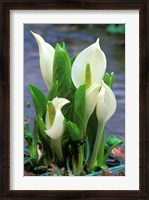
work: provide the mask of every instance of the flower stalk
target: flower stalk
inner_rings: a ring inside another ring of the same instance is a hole
[[[94,164],[97,159],[98,152],[100,154],[99,150],[99,147],[102,145],[101,142],[103,136],[105,125],[104,123],[98,123],[98,128],[96,137],[94,146],[93,150],[89,164],[89,170],[91,170]],[[99,154],[99,158],[100,156]]]
[[[63,162],[63,156],[61,144],[61,137],[60,137],[55,140],[53,140],[53,148],[55,153],[57,157],[59,162]]]

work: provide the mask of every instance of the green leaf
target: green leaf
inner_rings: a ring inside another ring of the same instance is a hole
[[[69,131],[69,134],[73,142],[79,142],[82,138],[82,132],[75,123],[74,123],[70,121],[64,121],[66,129]]]
[[[110,135],[107,139],[106,144],[107,142],[108,146],[111,146],[115,144],[116,143],[122,144],[123,142],[123,140],[121,140],[114,134]]]
[[[71,91],[72,84],[71,77],[71,65],[69,57],[67,52],[58,44],[57,43],[55,50],[54,60],[53,67],[53,82],[58,81],[58,97],[68,98],[69,100]]]
[[[107,151],[104,157],[104,162],[105,162],[107,158],[108,158],[111,153],[112,149],[123,143],[123,140],[121,140],[115,135],[114,134],[110,135],[107,139],[106,143],[107,147]]]
[[[60,42],[62,43],[58,43],[62,49],[63,49],[67,52],[68,52],[66,46],[65,42]]]
[[[71,67],[72,66],[78,54],[74,56],[70,59],[71,63]]]
[[[74,97],[73,112],[73,122],[76,123],[79,128],[83,133],[84,135],[85,130],[86,116],[86,85],[83,85],[81,86],[77,89]],[[82,136],[83,139],[83,135]]]
[[[40,89],[36,87],[33,85],[29,84],[29,87],[32,98],[36,112],[36,116],[37,115],[41,117],[44,117],[46,112],[46,108],[47,100],[45,96]]]
[[[58,96],[58,81],[55,81],[55,82],[52,87],[50,91],[49,92],[47,97],[48,101],[52,101],[54,98]]]
[[[113,84],[114,80],[114,73],[113,72],[110,74],[106,72],[103,79],[106,84],[112,89]]]

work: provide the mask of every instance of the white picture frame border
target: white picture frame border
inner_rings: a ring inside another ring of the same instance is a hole
[[[10,13],[10,88],[10,162],[10,190],[86,190],[139,190],[139,10],[11,10]],[[24,176],[23,140],[24,134],[23,132],[24,122],[23,118],[24,114],[23,99],[24,86],[23,81],[24,73],[23,75],[24,57],[24,24],[30,24],[28,23],[37,24],[47,23],[52,24],[84,24],[108,24],[112,23],[117,24],[125,24],[126,28],[125,37],[126,35],[125,43],[126,47],[125,54],[125,109],[126,112],[125,117],[125,135],[126,165],[125,176],[117,176],[81,177],[60,177]]]

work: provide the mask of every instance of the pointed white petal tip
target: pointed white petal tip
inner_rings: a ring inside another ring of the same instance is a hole
[[[44,39],[38,34],[31,31],[32,35],[33,35],[37,42],[44,42]]]
[[[97,48],[101,50],[99,42],[99,38],[98,37],[95,43]]]
[[[32,31],[30,31],[35,38],[36,35],[37,34]]]
[[[96,43],[100,44],[99,43],[99,38],[97,38]]]

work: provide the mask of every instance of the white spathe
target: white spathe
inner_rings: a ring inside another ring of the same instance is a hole
[[[103,80],[101,84],[101,88],[98,94],[97,101],[96,109],[96,113],[98,121],[98,128],[96,137],[92,153],[89,165],[89,169],[91,170],[97,158],[98,153],[101,153],[103,152],[99,152],[99,146],[100,148],[102,138],[104,131],[105,126],[107,122],[111,117],[114,113],[116,109],[116,100],[115,96],[113,92],[110,88],[110,87],[105,84]],[[101,155],[103,159],[104,154],[100,154]],[[104,148],[104,144],[103,147]],[[104,153],[104,149],[103,150]]]
[[[100,84],[103,78],[106,68],[106,58],[104,53],[101,49],[99,45],[99,37],[96,42],[85,49],[81,52],[79,54],[76,58],[72,66],[72,69],[71,74],[72,80],[76,88],[84,84],[85,75],[86,65],[89,64],[91,69],[92,83],[93,85],[97,85]]]
[[[56,98],[52,100],[53,105],[55,106],[56,112],[54,120],[52,127],[50,127],[49,119],[48,118],[48,113],[46,116],[46,129],[48,130],[45,130],[46,133],[51,139],[56,140],[62,136],[64,132],[64,117],[61,111],[61,108],[65,105],[71,102],[64,98],[57,98],[56,96]]]
[[[53,63],[55,50],[54,49],[51,45],[44,41],[44,40],[39,34],[33,33],[31,30],[31,32],[33,35],[37,43],[39,48],[40,64],[41,71],[43,79],[49,91],[52,86],[53,84]]]
[[[86,92],[86,127],[88,122],[88,121],[95,108],[97,102],[97,98],[99,91],[101,82],[104,76],[104,74],[106,70],[106,58],[104,53],[101,49],[99,43],[99,37],[96,42],[85,49],[77,56],[72,66],[72,69],[71,74],[72,80],[76,88],[86,83],[85,80],[85,75],[87,66],[89,63],[90,69],[90,76],[91,80],[89,80],[91,84],[87,89]]]
[[[97,99],[96,113],[99,123],[102,123],[106,124],[106,123],[111,117],[114,113],[116,109],[116,100],[115,96],[113,92],[110,88],[111,87],[107,86],[102,80],[102,85],[99,93]]]
[[[91,86],[91,87],[87,89],[86,96],[86,123],[88,122],[89,118],[93,112],[95,107],[97,103],[97,99],[99,91],[101,87],[101,84],[99,84],[95,86]]]

